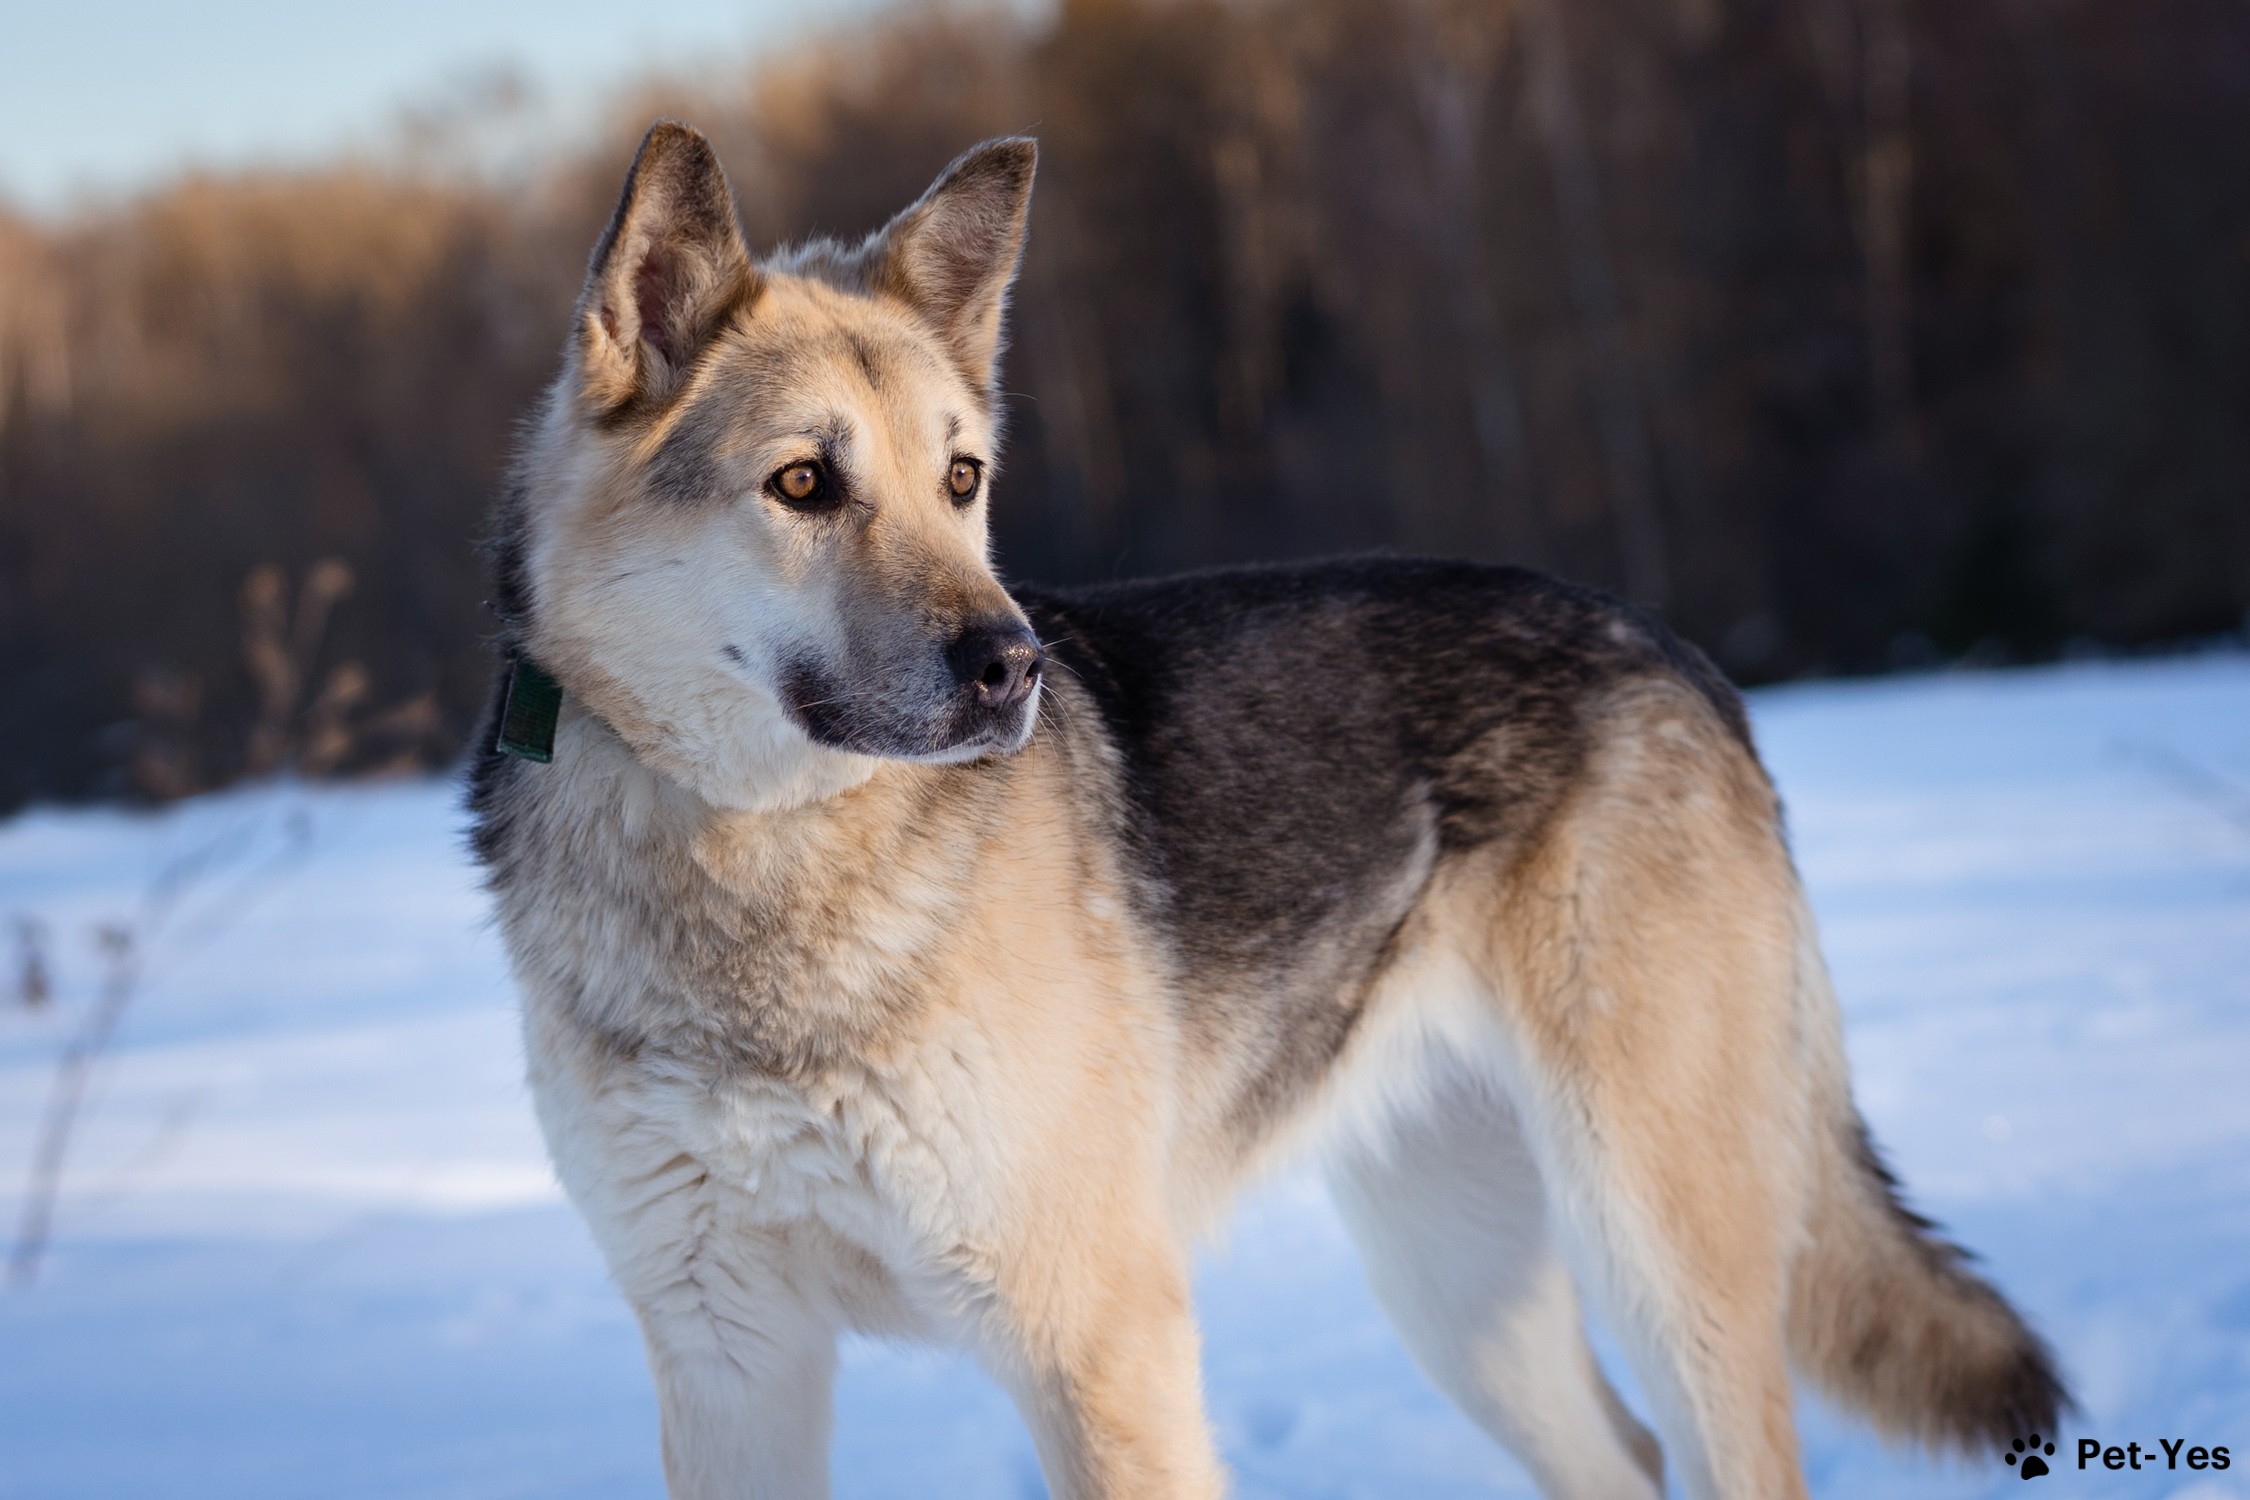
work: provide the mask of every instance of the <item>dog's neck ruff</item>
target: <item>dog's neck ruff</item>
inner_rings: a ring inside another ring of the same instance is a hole
[[[530,657],[518,654],[511,662],[508,688],[496,744],[502,753],[541,764],[552,763],[563,694],[560,684]]]
[[[711,764],[664,742],[636,744],[601,710],[599,692],[561,684],[554,675],[519,647],[509,653],[497,726],[490,744],[500,755],[554,768],[556,776],[538,778],[557,794],[584,785],[583,777],[608,778],[627,768],[672,788],[712,814],[795,812],[857,788],[886,768],[905,764],[814,745],[782,720],[784,733],[765,736],[763,751],[746,764]],[[743,748],[743,739],[722,737],[727,747]]]

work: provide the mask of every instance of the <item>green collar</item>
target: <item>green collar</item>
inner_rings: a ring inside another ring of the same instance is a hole
[[[551,763],[563,692],[559,683],[528,656],[517,655],[511,660],[509,680],[496,743],[500,752],[542,764]]]

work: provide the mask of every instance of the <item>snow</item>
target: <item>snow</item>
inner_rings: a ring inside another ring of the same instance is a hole
[[[466,856],[452,789],[424,783],[335,789],[273,788],[208,797],[158,814],[37,811],[0,826],[0,924],[28,914],[45,924],[57,994],[37,1011],[0,995],[0,1230],[12,1227],[58,1055],[104,983],[96,927],[130,925],[142,971],[121,1031],[94,1076],[59,1205],[56,1240],[36,1285],[0,1292],[0,1497],[659,1497],[654,1408],[634,1325],[549,1175],[525,1097],[505,963]],[[2056,1459],[2058,1493],[2212,1500],[2250,1494],[2250,661],[2250,657],[2218,656],[1769,690],[1752,704],[1837,974],[1862,1103],[1918,1204],[1970,1245],[2060,1349],[2085,1406]],[[1210,1409],[1244,1500],[1529,1495],[1523,1473],[1421,1382],[1372,1305],[1336,1220],[1309,1176],[1287,1176],[1257,1191],[1199,1277]],[[1004,1399],[970,1366],[931,1353],[854,1343],[847,1352],[834,1461],[838,1496],[1028,1497],[1043,1494],[1027,1437]],[[1936,1497],[2013,1493],[2014,1470],[1895,1453],[1808,1397],[1806,1465],[1817,1495]],[[2233,1472],[2075,1470],[2076,1437],[2233,1445]]]

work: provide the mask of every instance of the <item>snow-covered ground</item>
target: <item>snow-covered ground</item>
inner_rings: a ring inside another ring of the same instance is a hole
[[[28,913],[47,927],[57,994],[38,1011],[0,993],[0,1230],[11,1231],[58,1052],[92,1009],[109,964],[92,939],[102,923],[132,928],[141,972],[122,1031],[94,1077],[60,1203],[55,1245],[35,1286],[0,1293],[0,1497],[658,1497],[654,1407],[632,1322],[549,1176],[524,1096],[508,984],[447,786],[419,785],[218,795],[159,815],[40,811],[0,827],[0,925]],[[2066,1445],[2049,1488],[2068,1495],[2250,1497],[2250,657],[2233,656],[1774,690],[1754,703],[1839,980],[1863,1105],[1919,1203],[1975,1249],[2060,1348],[2086,1408],[2071,1437],[2232,1446],[2231,1472],[2075,1470]],[[1200,1278],[1211,1408],[1245,1499],[1527,1495],[1523,1475],[1421,1383],[1372,1306],[1335,1220],[1310,1179],[1284,1178],[1256,1194]],[[865,1344],[848,1355],[834,1467],[843,1497],[1022,1497],[1043,1494],[1026,1436],[1001,1396],[960,1361]],[[1808,1400],[1808,1468],[1820,1496],[1956,1496],[2013,1492],[2002,1464],[1936,1465],[1885,1448]]]

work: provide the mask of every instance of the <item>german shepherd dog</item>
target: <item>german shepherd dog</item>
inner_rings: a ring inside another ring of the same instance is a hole
[[[1018,1402],[1057,1497],[1216,1497],[1226,1485],[1201,1405],[1189,1254],[1247,1179],[1300,1148],[1318,1151],[1378,1298],[1426,1376],[1560,1497],[1691,1497],[1802,1496],[1790,1367],[1891,1435],[1974,1450],[2052,1426],[2067,1400],[2046,1347],[1898,1197],[1852,1104],[1835,999],[1740,699],[1704,657],[1632,607],[1522,569],[1379,560],[1228,572],[1054,594],[1002,587],[987,546],[1005,304],[1024,241],[1036,148],[1028,138],[979,145],[863,244],[819,241],[753,261],[716,156],[697,132],[662,122],[647,134],[590,267],[559,377],[530,425],[494,541],[508,671],[470,776],[474,827],[522,992],[531,1086],[558,1172],[639,1317],[661,1404],[664,1472],[676,1497],[823,1496],[839,1333],[852,1329],[969,1349]],[[1663,1446],[1605,1383],[1582,1329],[1581,1296],[1615,1329]],[[518,732],[560,685],[550,747]]]

